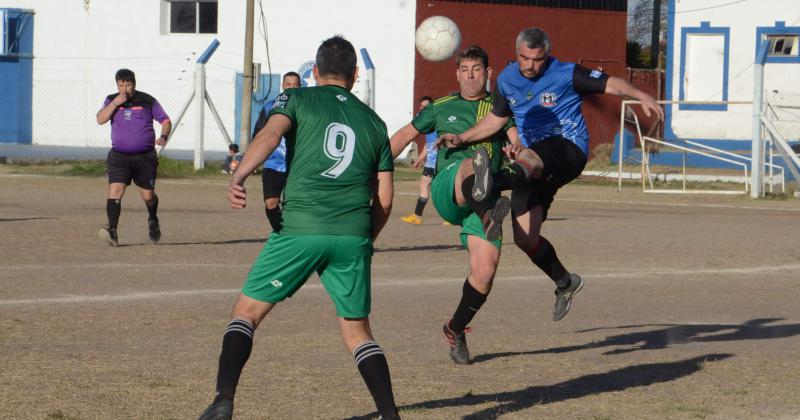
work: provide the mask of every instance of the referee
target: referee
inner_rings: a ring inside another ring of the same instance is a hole
[[[158,198],[154,191],[158,161],[155,145],[165,146],[171,129],[171,121],[157,100],[148,94],[136,90],[135,74],[130,69],[120,69],[115,76],[118,92],[107,96],[96,116],[97,123],[102,125],[111,120],[111,137],[112,147],[107,157],[108,197],[106,206],[108,221],[107,227],[99,230],[99,237],[113,246],[119,246],[117,228],[121,210],[121,200],[128,185],[133,181],[137,186],[148,210],[148,227],[150,240],[154,243],[160,241],[161,233],[157,214]],[[161,134],[157,139],[153,126],[153,119],[161,124]]]

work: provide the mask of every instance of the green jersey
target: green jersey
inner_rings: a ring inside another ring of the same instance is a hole
[[[370,236],[372,232],[371,203],[376,173],[382,171],[393,171],[394,167],[386,125],[374,112],[346,89],[335,85],[288,89],[276,98],[268,115],[281,114],[291,119],[292,129],[285,135],[287,151],[287,182],[284,190],[282,235],[332,234],[339,235]]]
[[[429,133],[436,130],[440,136],[442,133],[461,134],[473,126],[491,111],[493,103],[491,93],[479,100],[466,100],[458,94],[452,94],[438,99],[418,113],[411,123],[415,129],[422,133]],[[503,129],[483,140],[459,147],[450,149],[440,148],[437,158],[436,169],[437,173],[451,163],[472,157],[476,149],[480,147],[486,147],[491,160],[491,170],[496,173],[502,165],[503,158],[502,149],[504,143],[508,140],[506,132],[510,127],[514,126],[513,119],[509,119]]]

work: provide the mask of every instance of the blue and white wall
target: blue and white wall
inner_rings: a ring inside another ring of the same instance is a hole
[[[800,0],[749,1],[733,3],[728,0],[668,0],[668,36],[666,79],[666,99],[693,101],[753,101],[754,62],[759,41],[767,34],[800,34]],[[667,108],[665,136],[669,139],[679,138],[709,140],[751,140],[752,105],[674,105]],[[765,91],[800,92],[800,47],[796,41],[790,57],[768,58],[765,70]]]
[[[95,115],[106,95],[115,92],[114,73],[125,66],[137,74],[137,88],[156,97],[174,120],[192,90],[192,76],[197,58],[214,38],[222,43],[207,65],[207,88],[230,135],[234,136],[236,101],[236,73],[242,73],[243,58],[245,1],[222,0],[218,1],[218,29],[216,34],[172,34],[168,32],[169,0],[5,0],[0,7],[33,10],[36,23],[32,52],[32,140],[34,144],[104,147],[110,145],[108,125],[97,126]],[[319,42],[335,34],[342,34],[358,49],[367,48],[376,67],[376,109],[392,132],[410,121],[413,101],[415,1],[309,0],[299,2],[280,0],[261,0],[266,18],[272,74],[298,70],[303,64],[313,59]],[[189,110],[170,145],[170,149],[193,149],[195,128],[194,113]],[[265,42],[259,32],[259,8],[256,0],[254,61],[261,62],[261,73],[269,73]],[[228,150],[211,116],[206,112],[206,150]]]

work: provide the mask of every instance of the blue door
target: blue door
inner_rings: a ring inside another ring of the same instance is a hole
[[[34,15],[32,11],[17,9],[0,9],[0,93],[0,142],[7,143],[30,144],[32,140],[32,76]]]

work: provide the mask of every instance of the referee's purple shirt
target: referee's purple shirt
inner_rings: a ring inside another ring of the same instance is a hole
[[[162,124],[170,119],[156,99],[142,91],[135,91],[133,97],[129,98],[127,102],[117,108],[112,115],[111,122],[111,131],[112,149],[119,152],[128,154],[149,152],[154,149],[156,136],[153,126],[153,120]],[[104,109],[119,93],[115,93],[107,96],[103,104]]]

